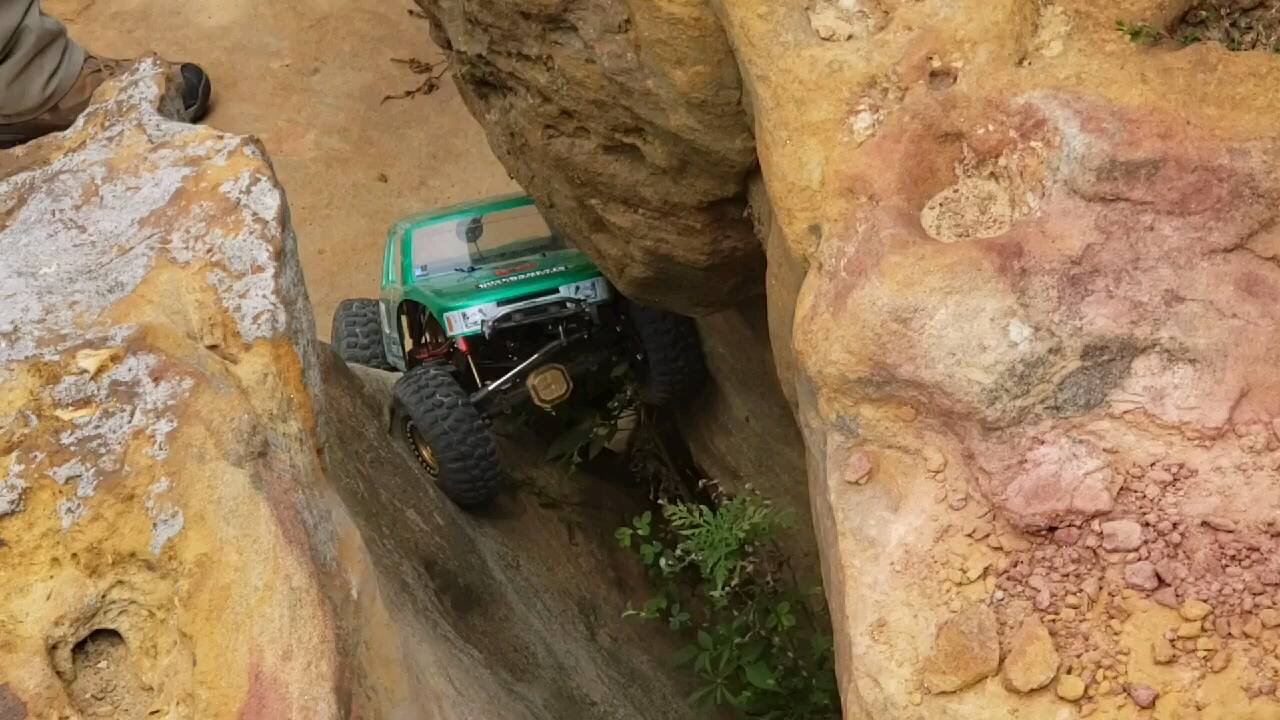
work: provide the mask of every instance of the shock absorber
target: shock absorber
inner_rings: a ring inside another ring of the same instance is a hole
[[[473,358],[470,351],[469,345],[465,337],[458,337],[455,342],[458,349],[466,359],[477,385],[477,389],[484,388],[484,383],[482,382]]]

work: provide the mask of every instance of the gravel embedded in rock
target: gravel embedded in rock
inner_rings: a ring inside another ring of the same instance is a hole
[[[1216,530],[1229,533],[1237,531],[1237,526],[1235,522],[1229,519],[1213,516],[1204,519],[1204,523],[1210,527]]]
[[[1191,621],[1198,621],[1204,618],[1214,611],[1211,605],[1195,598],[1186,600],[1179,609],[1179,614],[1184,620]]]
[[[1126,566],[1124,570],[1124,578],[1127,585],[1132,588],[1147,591],[1152,591],[1159,587],[1160,581],[1154,564],[1148,561],[1140,561]]]
[[[1054,530],[1053,539],[1056,544],[1066,546],[1071,546],[1076,544],[1079,540],[1081,536],[1081,530],[1076,527],[1065,527]]]
[[[999,626],[994,612],[985,605],[973,605],[960,611],[941,623],[936,632],[932,649],[924,664],[923,683],[930,692],[946,693],[959,691],[995,674],[998,669],[1000,659]]]
[[[1129,552],[1137,549],[1142,544],[1142,527],[1136,522],[1128,519],[1107,521],[1101,524],[1102,540],[1102,549],[1112,552]]]
[[[1025,619],[1009,640],[1010,648],[1003,667],[1005,685],[1016,692],[1027,693],[1048,685],[1056,675],[1060,662],[1060,658],[1051,635],[1039,618],[1033,615]]]
[[[1180,605],[1176,591],[1173,587],[1167,586],[1158,589],[1152,593],[1151,598],[1155,602],[1165,607],[1172,609],[1177,609]]]
[[[1187,639],[1199,637],[1203,631],[1203,627],[1200,621],[1188,621],[1179,625],[1176,631],[1178,638]]]
[[[932,446],[927,446],[923,449],[923,453],[927,470],[932,473],[941,473],[946,469],[947,463],[946,459],[940,450]]]
[[[1081,677],[1069,674],[1060,676],[1057,684],[1056,693],[1061,699],[1073,702],[1079,700],[1084,696],[1085,690],[1085,684]]]

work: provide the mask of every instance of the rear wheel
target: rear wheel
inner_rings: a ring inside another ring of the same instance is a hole
[[[636,370],[640,385],[641,398],[647,403],[662,406],[675,404],[689,397],[703,385],[706,375],[705,364],[696,327],[691,318],[661,310],[640,306],[628,301],[626,305],[628,316],[642,355],[642,360]]]
[[[392,391],[398,407],[397,427],[424,468],[448,497],[460,506],[474,507],[492,500],[501,490],[501,480],[496,445],[488,425],[470,401],[469,396],[446,367],[438,365],[422,365],[409,370],[397,380]]]
[[[334,313],[331,330],[331,344],[345,362],[383,370],[394,370],[384,355],[378,300],[370,299],[349,299],[341,302]]]

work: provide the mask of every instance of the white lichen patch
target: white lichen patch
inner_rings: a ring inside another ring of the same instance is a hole
[[[1033,329],[1025,323],[1019,319],[1015,318],[1008,323],[1008,336],[1011,342],[1020,346],[1031,340],[1034,335]]]
[[[74,427],[60,434],[58,440],[61,445],[80,454],[75,462],[83,466],[86,456],[93,457],[92,468],[110,472],[120,467],[121,455],[130,439],[140,432],[152,437],[151,457],[162,458],[167,452],[166,436],[178,426],[169,409],[188,393],[193,384],[190,377],[167,377],[157,369],[161,357],[150,353],[139,352],[123,356],[117,364],[94,378],[84,375],[67,376],[49,391],[49,399],[55,407],[88,405],[94,408],[92,413],[76,417],[71,422]],[[91,495],[96,482],[93,473],[86,470],[80,473],[80,496]],[[70,470],[64,465],[60,472],[65,476]]]
[[[21,474],[27,467],[18,460],[18,453],[14,453],[8,457],[8,465],[4,479],[0,481],[0,517],[19,511],[23,508],[23,497],[27,484]]]
[[[87,465],[78,457],[70,461],[46,471],[47,475],[60,485],[64,485],[73,480],[77,481],[75,494],[77,498],[87,498],[93,496],[99,481],[97,467]]]
[[[165,544],[179,533],[184,525],[184,516],[182,510],[161,498],[171,489],[171,481],[166,477],[162,477],[149,488],[145,506],[152,523],[152,533],[149,549],[153,555],[159,555]]]
[[[168,456],[169,448],[167,441],[167,435],[177,427],[176,417],[164,416],[151,425],[147,430],[147,434],[153,438],[153,445],[144,453],[153,459],[160,460]]]
[[[57,483],[59,501],[52,511],[65,531],[96,511],[93,499],[118,478],[128,479],[170,460],[172,434],[179,431],[177,405],[191,394],[196,377],[145,345],[151,316],[139,313],[140,325],[121,323],[125,300],[144,300],[181,316],[213,315],[229,337],[234,327],[245,344],[296,330],[300,284],[290,285],[296,251],[283,194],[255,140],[170,120],[163,114],[176,100],[166,93],[161,63],[148,58],[103,90],[61,141],[15,149],[12,174],[0,178],[0,382],[26,382],[28,367],[55,365],[62,374],[31,395],[28,406],[14,410],[14,421],[45,424],[37,438],[21,438],[21,451],[0,459],[0,516],[24,510],[24,494],[32,483]],[[120,496],[143,506],[152,523],[151,552],[157,555],[184,525],[183,512],[165,497],[170,483],[165,478],[140,499],[124,490]],[[153,277],[147,287],[181,288],[182,280],[208,286],[176,291],[173,297],[131,298],[152,272],[173,265],[190,267],[187,278]],[[38,441],[51,460],[33,450]]]
[[[61,527],[64,532],[68,530],[85,515],[86,509],[82,501],[76,497],[59,501],[56,507],[56,513],[60,520]]]

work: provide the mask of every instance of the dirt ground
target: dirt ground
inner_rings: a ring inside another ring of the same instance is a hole
[[[217,0],[183,3],[165,0],[43,0],[44,11],[64,19],[74,37],[93,52],[110,57],[131,57],[146,51],[200,63],[212,77],[215,106],[206,122],[227,131],[255,134],[266,144],[289,198],[320,337],[327,340],[332,309],[343,297],[376,296],[386,227],[396,218],[429,208],[518,188],[488,149],[481,128],[467,112],[449,80],[433,95],[381,103],[382,97],[415,87],[421,79],[391,58],[441,59],[442,55],[429,39],[427,21],[409,16],[410,0]]]

